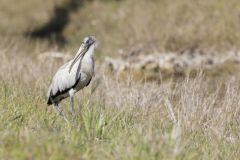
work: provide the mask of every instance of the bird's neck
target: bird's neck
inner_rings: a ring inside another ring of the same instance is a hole
[[[90,65],[91,66],[94,62],[94,45],[91,45],[90,47],[83,57],[82,61],[81,64],[82,62],[82,67],[86,67],[86,65],[89,66]]]
[[[86,53],[85,52],[84,59],[88,59],[91,58],[92,59],[94,55],[94,47],[95,49],[94,43],[93,46],[92,44]]]
[[[90,47],[83,57],[82,61],[81,62],[81,71],[84,72],[84,73],[92,76],[94,72],[94,57],[93,59],[94,53],[94,47],[93,45],[91,46]]]

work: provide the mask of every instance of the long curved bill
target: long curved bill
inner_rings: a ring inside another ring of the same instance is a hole
[[[75,57],[73,61],[70,66],[69,70],[69,74],[71,71],[73,66],[79,59],[83,57],[87,50],[87,48],[85,47],[81,47],[78,51],[78,52]]]

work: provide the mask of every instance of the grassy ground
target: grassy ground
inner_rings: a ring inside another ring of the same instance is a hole
[[[55,4],[61,4],[62,2],[53,0],[44,2],[37,0],[25,0],[20,3],[15,0],[0,0],[0,33],[1,37],[0,50],[0,122],[0,159],[119,159],[239,159],[240,155],[240,110],[239,89],[240,79],[237,75],[224,75],[224,78],[210,78],[199,72],[195,78],[186,77],[180,80],[171,79],[163,84],[133,82],[130,77],[127,81],[123,82],[116,77],[112,77],[105,73],[98,59],[107,55],[116,55],[119,49],[126,51],[142,48],[148,53],[162,51],[176,51],[180,49],[192,47],[217,50],[228,50],[239,49],[240,45],[239,24],[239,9],[238,0],[204,0],[200,1],[184,0],[141,0],[123,1],[97,0],[88,3],[78,11],[71,14],[71,21],[63,33],[67,38],[69,42],[64,50],[73,54],[76,50],[84,36],[89,34],[95,35],[100,43],[97,53],[97,73],[89,87],[76,94],[76,117],[72,117],[69,113],[69,99],[65,100],[62,104],[67,120],[57,115],[54,109],[47,108],[45,97],[52,75],[63,61],[52,59],[41,60],[37,58],[38,54],[56,49],[45,41],[32,41],[23,37],[23,33],[27,30],[40,26],[48,21]]]
[[[53,63],[48,60],[42,62],[32,57],[27,57],[25,51],[18,48],[11,47],[1,52],[0,91],[1,95],[0,104],[1,121],[0,128],[0,159],[237,159],[240,155],[239,127],[240,103],[239,96],[240,90],[239,85],[240,79],[235,76],[229,77],[227,81],[217,80],[207,80],[201,73],[194,79],[185,78],[179,81],[172,81],[159,85],[152,83],[135,83],[130,80],[124,83],[115,78],[109,76],[97,65],[98,73],[89,87],[80,92],[76,96],[76,117],[72,117],[69,113],[69,100],[62,102],[67,121],[57,115],[54,109],[47,109],[45,96],[51,76],[61,62]]]

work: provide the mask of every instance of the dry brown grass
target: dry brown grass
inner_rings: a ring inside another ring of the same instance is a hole
[[[196,48],[219,51],[226,50],[239,49],[240,36],[239,31],[240,26],[239,15],[239,9],[238,0],[233,0],[229,1],[225,0],[199,0],[195,1],[189,0],[152,0],[110,1],[96,0],[86,4],[84,7],[71,14],[71,20],[64,33],[69,42],[68,47],[73,49],[77,47],[81,41],[82,37],[89,35],[95,35],[99,40],[101,44],[100,52],[101,56],[106,55],[115,55],[120,48],[126,51],[140,48],[144,50],[148,53],[162,51],[176,51],[187,48]],[[52,15],[54,6],[60,4],[65,1],[59,1],[53,0],[42,3],[42,1],[36,0],[31,1],[25,0],[19,4],[14,0],[1,0],[0,13],[1,17],[0,34],[3,36],[21,37],[25,31],[38,27],[47,22]]]
[[[73,15],[72,22],[65,31],[65,35],[74,43],[78,40],[77,36],[71,36],[76,33],[81,37],[86,33],[95,35],[100,39],[103,46],[102,52],[106,54],[115,54],[118,49],[137,49],[141,48],[149,52],[160,51],[174,51],[185,48],[194,47],[203,49],[226,50],[234,48],[239,48],[239,12],[239,6],[237,0],[228,1],[224,0],[219,1],[215,0],[210,1],[206,0],[196,0],[198,1],[186,0],[179,1],[177,0],[162,0],[156,1],[140,0],[130,0],[132,1],[112,2],[104,3],[100,1],[95,1],[94,3],[87,5],[84,9]]]

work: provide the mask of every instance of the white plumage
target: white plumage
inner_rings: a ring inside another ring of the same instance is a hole
[[[74,59],[61,66],[57,71],[52,80],[52,82],[49,88],[47,97],[48,97],[47,105],[48,104],[49,105],[54,104],[54,105],[61,115],[63,114],[59,104],[62,100],[70,96],[71,112],[74,113],[74,99],[73,97],[76,92],[85,87],[89,84],[93,76],[94,72],[94,59],[95,39],[90,36],[85,38],[84,39]]]

